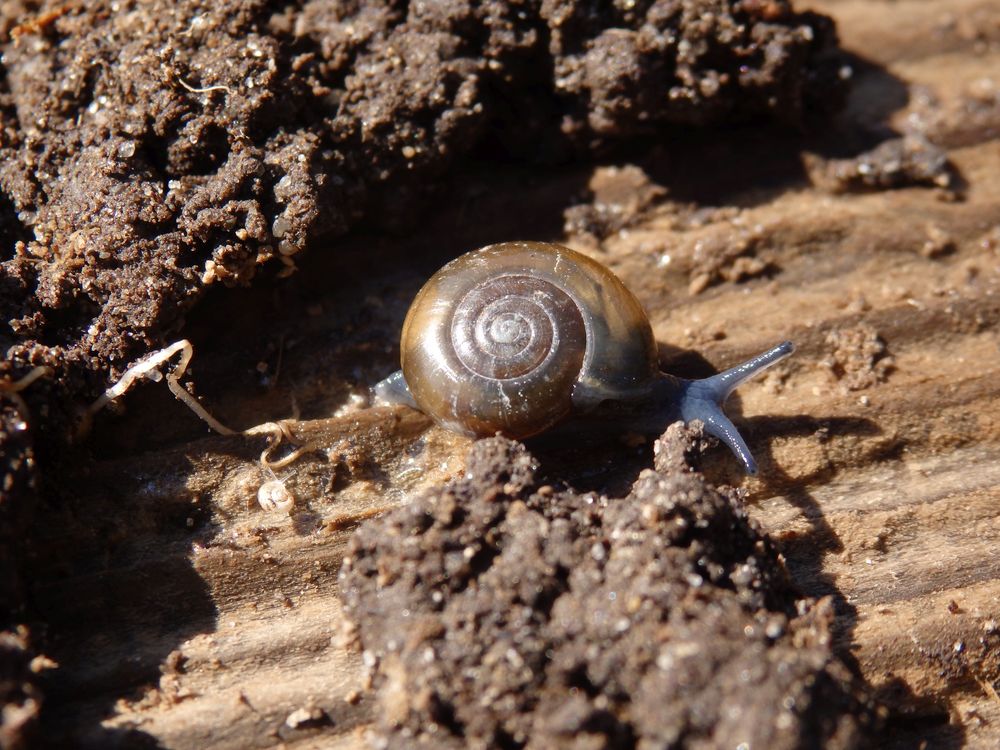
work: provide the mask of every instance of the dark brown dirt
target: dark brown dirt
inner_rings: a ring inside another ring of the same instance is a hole
[[[23,403],[18,395],[4,392],[4,383],[0,380],[0,629],[11,626],[22,597],[21,558],[19,554],[19,542],[24,531],[28,510],[34,501],[35,487],[35,462],[32,438]]]
[[[32,657],[25,632],[0,630],[0,718],[0,750],[21,750],[28,747],[36,726],[41,705],[40,692],[35,684],[36,676],[31,667]]]
[[[9,383],[0,382],[0,750],[14,750],[25,747],[30,733],[37,721],[41,703],[36,674],[29,669],[32,657],[26,628],[17,626],[23,616],[23,539],[28,511],[34,501],[35,485],[35,463],[30,429],[19,396],[3,389],[11,387]]]
[[[661,126],[717,123],[761,115],[795,124],[808,109],[836,103],[836,41],[831,23],[819,15],[793,13],[786,2],[694,0],[610,4],[601,12],[578,0],[554,2],[339,3],[319,1],[281,7],[263,1],[215,3],[161,1],[150,3],[5,3],[4,25],[14,39],[4,44],[0,96],[0,344],[7,353],[2,372],[17,373],[29,365],[50,364],[56,373],[51,394],[33,393],[36,403],[53,400],[44,425],[71,426],[73,406],[92,397],[138,357],[176,334],[189,311],[212,284],[245,285],[268,260],[272,269],[294,269],[294,257],[321,235],[341,234],[364,218],[376,226],[408,227],[436,180],[468,157],[552,162],[610,140],[651,133]]]
[[[342,595],[378,692],[377,725],[387,747],[522,747],[543,748],[712,747],[827,748],[856,747],[873,717],[848,669],[833,656],[829,628],[833,614],[828,604],[797,600],[773,547],[748,519],[737,492],[713,489],[677,462],[699,437],[675,428],[657,443],[657,471],[645,470],[628,497],[618,500],[537,486],[534,461],[521,445],[499,438],[480,441],[471,449],[464,478],[430,491],[382,519],[363,526],[350,543],[341,576]]]

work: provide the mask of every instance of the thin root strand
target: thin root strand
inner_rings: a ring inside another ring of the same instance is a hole
[[[128,369],[114,385],[110,387],[86,409],[80,432],[87,433],[94,416],[112,401],[127,392],[141,376],[157,381],[162,375],[157,368],[167,362],[180,351],[180,359],[172,371],[165,376],[169,390],[212,429],[223,435],[236,435],[235,431],[223,425],[216,419],[189,393],[184,389],[179,380],[186,370],[193,355],[193,347],[188,340],[181,340],[148,356]]]
[[[248,429],[241,434],[249,436],[264,434],[269,435],[271,439],[261,455],[259,460],[262,467],[272,472],[286,467],[290,465],[303,455],[319,448],[315,444],[309,443],[302,445],[291,431],[288,420],[281,420],[276,422],[267,422]],[[286,441],[297,448],[290,453],[276,461],[271,458],[274,451]]]

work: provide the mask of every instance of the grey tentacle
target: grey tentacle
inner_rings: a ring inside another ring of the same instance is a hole
[[[373,400],[381,404],[401,404],[415,408],[419,408],[414,400],[402,371],[398,370],[375,385],[372,389]]]
[[[734,425],[722,410],[723,403],[735,388],[792,353],[794,349],[792,342],[786,341],[749,360],[712,377],[692,381],[682,380],[677,388],[676,395],[677,401],[676,408],[680,418],[687,422],[699,420],[704,423],[706,431],[726,444],[741,463],[748,474],[756,474],[757,466],[746,443]]]
[[[691,391],[696,392],[699,398],[707,398],[716,402],[722,404],[735,388],[786,357],[793,353],[795,348],[791,341],[785,341],[755,357],[716,375],[701,380],[691,381]]]

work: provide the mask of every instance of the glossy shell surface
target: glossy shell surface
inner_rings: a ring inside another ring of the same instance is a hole
[[[424,285],[411,307],[404,324],[401,348],[402,372],[418,407],[449,429],[478,436],[500,433],[517,439],[539,433],[575,411],[585,411],[604,400],[640,391],[658,373],[655,344],[649,322],[639,302],[607,268],[585,256],[555,243],[511,242],[489,246],[466,254],[447,264]]]

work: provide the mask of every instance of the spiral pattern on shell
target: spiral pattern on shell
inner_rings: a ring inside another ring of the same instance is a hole
[[[655,358],[649,324],[634,298],[609,271],[586,257],[556,245],[523,242],[490,246],[454,259],[431,278],[417,296],[404,323],[401,351],[402,370],[409,389],[420,409],[451,430],[479,436],[501,433],[518,439],[541,432],[567,416],[574,408],[574,396],[587,388],[588,376],[626,385],[647,378]],[[609,357],[594,357],[595,347],[611,341]]]
[[[459,361],[473,374],[484,378],[504,380],[521,377],[533,373],[540,375],[539,368],[559,367],[577,372],[581,363],[586,339],[586,331],[580,311],[566,292],[546,280],[516,275],[499,275],[483,281],[469,290],[456,307],[450,330],[452,344]]]

